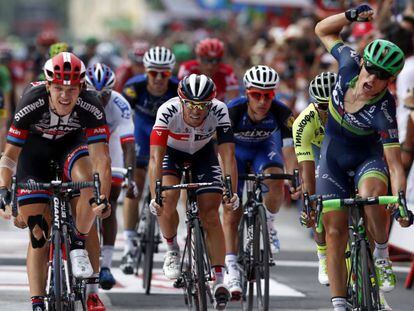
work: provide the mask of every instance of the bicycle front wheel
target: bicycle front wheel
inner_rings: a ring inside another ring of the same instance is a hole
[[[378,283],[376,280],[375,270],[371,254],[366,240],[362,240],[360,245],[361,249],[360,259],[361,257],[362,279],[362,298],[363,306],[365,310],[370,311],[379,310],[379,292]]]
[[[205,258],[206,251],[205,250],[204,236],[203,235],[200,223],[198,220],[194,220],[193,234],[194,242],[192,246],[193,250],[193,269],[195,268],[193,275],[195,276],[196,292],[196,306],[197,310],[207,310],[207,297],[206,274],[206,266],[207,264]]]
[[[151,282],[152,277],[153,261],[154,252],[155,244],[154,240],[155,228],[156,220],[157,222],[156,216],[151,214],[148,209],[147,221],[148,220],[145,232],[145,248],[144,259],[143,278],[143,282],[146,295],[150,294]]]
[[[253,249],[253,258],[255,270],[257,304],[258,310],[269,310],[269,267],[270,253],[269,236],[265,208],[263,205],[259,205],[257,210],[256,219],[256,223],[254,228]]]

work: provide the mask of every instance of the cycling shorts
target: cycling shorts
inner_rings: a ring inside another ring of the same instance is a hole
[[[136,112],[134,120],[135,128],[134,132],[136,148],[136,168],[147,168],[149,160],[150,144],[150,137],[151,133],[155,120],[140,115]]]
[[[263,172],[267,168],[273,167],[284,168],[281,146],[281,144],[274,140],[268,140],[256,146],[255,149],[251,144],[251,146],[236,144],[236,158],[238,170],[238,174],[252,173],[247,171],[247,163],[251,163],[251,168],[255,174]],[[238,193],[239,197],[243,197],[242,196],[244,185],[244,181],[239,179],[238,184]]]
[[[192,182],[196,183],[199,182],[222,182],[222,173],[214,147],[214,143],[210,142],[200,150],[193,154],[189,154],[169,147],[167,147],[167,152],[163,160],[163,176],[172,175],[181,178],[184,164],[189,163],[191,164]],[[222,187],[218,186],[211,186],[213,187],[208,187],[197,190],[197,194],[206,193],[222,193]]]
[[[77,133],[75,134],[69,134],[58,140],[50,140],[37,135],[29,135],[25,143],[22,148],[18,162],[17,169],[17,182],[24,182],[32,181],[41,182],[49,182],[55,179],[55,175],[53,170],[50,165],[51,160],[55,161],[63,171],[63,180],[71,180],[71,173],[74,163],[81,158],[89,155],[87,145],[82,134]],[[18,202],[20,206],[31,204],[44,203],[49,203],[50,193],[46,191],[25,191],[18,191]]]
[[[388,170],[383,158],[382,145],[374,146],[345,146],[343,142],[334,140],[326,136],[321,148],[321,155],[316,177],[316,192],[324,197],[324,199],[330,199],[350,197],[352,184],[349,178],[349,172],[352,172],[355,187],[359,187],[361,182],[366,178],[370,177],[377,178],[382,181],[388,186]]]

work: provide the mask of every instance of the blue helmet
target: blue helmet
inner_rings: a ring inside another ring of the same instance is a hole
[[[97,63],[88,67],[86,71],[86,80],[87,86],[99,92],[105,90],[111,91],[114,86],[115,82],[115,75],[113,71],[106,65],[102,63]]]

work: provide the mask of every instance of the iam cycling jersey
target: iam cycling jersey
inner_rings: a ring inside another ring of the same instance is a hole
[[[109,137],[109,132],[106,121],[105,114],[101,105],[94,93],[85,90],[81,92],[74,108],[71,114],[61,117],[54,113],[51,109],[49,103],[49,97],[44,82],[32,83],[33,87],[25,92],[18,105],[7,138],[8,143],[22,147],[29,135],[37,135],[50,140],[58,140],[71,133],[78,133],[82,134],[85,131],[88,144],[100,142],[107,142]]]
[[[106,117],[110,132],[109,148],[112,167],[124,167],[122,144],[129,142],[134,143],[134,125],[132,119],[131,107],[124,97],[116,91],[112,91],[111,96],[105,108]],[[123,182],[123,175],[112,171],[112,179],[114,184],[119,185]]]
[[[163,96],[159,97],[151,95],[147,89],[147,79],[146,75],[139,75],[129,80],[128,80],[123,90],[123,96],[127,99],[135,113],[134,118],[135,132],[134,132],[136,147],[136,167],[144,168],[148,165],[149,155],[150,136],[152,128],[154,124],[158,108],[165,102],[172,98],[177,96],[178,80],[174,77],[170,78],[167,91]]]
[[[225,99],[226,92],[233,90],[238,90],[239,87],[237,78],[234,73],[232,68],[228,65],[223,63],[219,63],[217,72],[211,77],[215,84],[217,89],[217,99],[221,100]],[[200,63],[196,60],[191,60],[181,64],[180,69],[179,67],[178,77],[180,80],[187,76],[191,74],[201,74],[200,68]]]
[[[394,98],[390,92],[386,89],[380,94],[368,102],[357,113],[349,113],[345,112],[344,103],[344,99],[346,92],[350,87],[354,88],[360,69],[360,56],[354,50],[340,42],[332,48],[331,53],[337,60],[339,64],[338,78],[334,88],[329,106],[329,114],[326,129],[326,134],[348,145],[370,145],[383,143],[384,148],[399,146],[398,133],[396,117],[396,106]]]
[[[326,198],[338,198],[349,197],[352,184],[349,176],[352,176],[353,182],[359,187],[365,178],[376,178],[388,185],[388,170],[383,158],[383,148],[399,146],[395,102],[393,97],[387,89],[371,100],[356,113],[346,113],[344,107],[344,97],[349,87],[354,87],[360,70],[360,56],[351,48],[339,42],[332,48],[331,53],[337,60],[339,64],[338,76],[329,105],[329,112],[325,138],[322,144],[316,187],[318,192]]]
[[[309,161],[315,161],[318,157],[319,154],[315,156],[313,146],[315,146],[319,149],[321,147],[322,141],[324,137],[324,127],[323,122],[320,115],[318,111],[312,102],[305,110],[303,110],[293,123],[293,138],[295,150],[296,155],[298,162]]]
[[[258,122],[253,122],[248,115],[248,106],[246,97],[241,97],[230,101],[228,107],[236,144],[236,158],[239,174],[244,174],[247,170],[247,164],[250,164],[254,173],[259,173],[270,167],[276,167],[283,168],[283,164],[282,147],[288,147],[293,145],[291,128],[294,119],[291,110],[277,100],[273,100],[268,115],[262,120]],[[239,181],[238,187],[239,195],[243,194],[242,193],[244,181]]]
[[[194,154],[208,144],[216,132],[218,144],[229,142],[233,142],[233,133],[230,122],[228,110],[225,104],[219,100],[213,99],[211,107],[207,116],[202,124],[197,127],[193,127],[185,123],[183,116],[183,108],[179,97],[175,97],[166,102],[159,108],[155,124],[151,133],[151,145],[167,146],[173,149],[189,154]]]

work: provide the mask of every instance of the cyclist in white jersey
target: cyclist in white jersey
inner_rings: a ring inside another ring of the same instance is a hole
[[[216,89],[213,81],[205,75],[192,74],[181,81],[178,88],[178,97],[173,98],[163,104],[158,110],[150,141],[150,157],[149,168],[152,198],[155,198],[155,181],[162,178],[163,185],[173,185],[180,182],[183,163],[191,162],[193,182],[200,182],[221,181],[222,173],[212,140],[213,135],[217,133],[218,152],[221,158],[224,174],[231,176],[234,194],[230,201],[226,199],[225,208],[230,209],[237,209],[239,205],[239,199],[236,193],[237,175],[237,168],[234,153],[233,135],[227,107],[224,103],[215,99]],[[206,233],[206,240],[215,280],[213,291],[217,309],[224,309],[226,304],[221,298],[225,296],[225,302],[230,296],[227,288],[223,283],[225,250],[224,235],[218,211],[222,198],[222,187],[209,187],[197,190],[201,221]],[[172,280],[180,276],[180,252],[176,237],[179,220],[176,208],[179,197],[179,192],[164,192],[163,208],[151,200],[150,207],[152,212],[158,215],[158,219],[162,233],[167,242],[167,251],[163,268],[165,275]]]
[[[87,88],[97,92],[97,95],[104,108],[110,132],[110,136],[109,145],[112,167],[126,167],[130,166],[134,169],[135,155],[134,126],[131,115],[131,108],[127,100],[119,93],[112,90],[115,83],[115,73],[106,65],[101,63],[97,63],[92,66],[88,67],[86,71],[86,80]],[[117,204],[117,200],[121,191],[123,176],[113,170],[112,175],[112,184],[110,196],[110,200],[112,207],[112,212],[110,216],[102,221],[103,240],[101,267],[99,275],[99,283],[103,289],[109,290],[114,286],[116,282],[110,270],[112,261],[114,246],[117,230],[116,208]],[[96,265],[96,272],[98,271],[99,265],[99,242],[94,234],[94,240],[91,244],[95,245],[96,251],[90,252]],[[132,182],[130,187],[127,189],[126,196],[130,198],[136,198],[137,194],[136,182]]]

